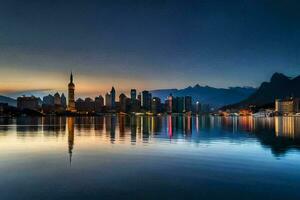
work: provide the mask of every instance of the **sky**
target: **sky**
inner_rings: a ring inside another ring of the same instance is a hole
[[[0,3],[0,94],[8,95],[31,91],[39,92],[58,91],[66,92],[70,71],[73,71],[78,96],[103,94],[113,86],[120,92],[126,92],[133,88],[142,89],[183,88],[197,84],[224,88],[232,86],[249,86],[258,87],[261,82],[268,80],[274,72],[282,72],[289,76],[295,76],[300,74],[300,1],[278,0],[267,1],[245,0],[189,1],[165,0],[119,0],[95,1],[91,0],[73,1],[46,1],[40,0],[35,1],[9,0]]]

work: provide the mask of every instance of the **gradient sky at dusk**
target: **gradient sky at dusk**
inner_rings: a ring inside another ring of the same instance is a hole
[[[81,94],[94,94],[103,93],[114,85],[118,91],[127,91],[131,88],[146,89],[171,88],[181,88],[197,84],[219,87],[240,86],[257,86],[263,81],[268,80],[274,72],[282,72],[290,76],[300,75],[300,1],[273,0],[269,1],[242,0],[238,1],[229,0],[205,1],[152,1],[148,0],[140,1],[110,1],[41,1],[19,1],[7,0],[0,3],[0,93],[5,94],[18,91],[29,90],[51,90],[66,91],[66,85],[68,81],[69,72],[73,70],[75,77],[76,89]]]

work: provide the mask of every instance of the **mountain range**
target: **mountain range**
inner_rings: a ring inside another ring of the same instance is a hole
[[[296,97],[300,97],[300,76],[298,76],[294,78],[287,77],[287,76],[281,73],[274,73],[271,78],[269,82],[263,82],[257,90],[251,95],[238,103],[227,106],[225,107],[230,108],[235,108],[246,107],[250,105],[262,106],[270,104],[273,105],[275,100],[275,99],[279,98],[280,99],[292,96]]]
[[[240,101],[246,98],[252,94],[256,91],[256,89],[251,87],[240,87],[220,88],[216,88],[208,86],[201,86],[198,84],[193,87],[190,86],[186,88],[182,89],[169,89],[153,90],[151,91],[152,95],[160,98],[164,100],[171,94],[176,97],[177,96],[192,96],[193,102],[199,101],[202,104],[208,104],[216,108],[222,107],[222,106],[235,103]]]
[[[0,103],[7,103],[8,105],[16,107],[17,105],[17,101],[15,99],[5,96],[0,95]]]

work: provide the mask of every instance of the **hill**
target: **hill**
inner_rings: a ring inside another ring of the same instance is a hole
[[[274,104],[275,99],[280,98],[284,98],[289,96],[300,97],[300,76],[298,76],[294,78],[290,78],[285,75],[281,73],[274,73],[271,78],[269,82],[263,82],[257,90],[256,92],[255,92],[247,98],[236,104],[231,104],[233,105],[226,106],[226,108],[233,108],[246,107],[250,105],[263,106],[263,105]]]
[[[246,98],[250,95],[255,92],[256,89],[251,87],[239,87],[221,88],[217,88],[206,86],[201,86],[197,84],[193,87],[190,86],[186,88],[182,89],[174,89],[152,90],[151,92],[152,94],[162,99],[162,100],[166,99],[169,94],[171,94],[174,96],[192,96],[193,102],[199,101],[202,104],[209,104],[216,108],[222,107],[222,106],[238,102]]]
[[[16,107],[17,105],[17,101],[15,99],[8,97],[0,95],[0,103],[8,103],[8,105]]]

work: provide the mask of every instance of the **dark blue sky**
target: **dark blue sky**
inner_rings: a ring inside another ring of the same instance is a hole
[[[111,85],[115,85],[119,90],[127,90],[132,87],[149,89],[183,87],[196,84],[207,85],[218,87],[238,86],[257,86],[263,81],[269,79],[273,72],[277,71],[292,76],[300,74],[300,61],[299,57],[300,41],[300,1],[261,1],[250,0],[208,1],[111,1],[19,1],[8,0],[1,2],[0,11],[0,92],[13,90],[36,89],[45,89],[64,90],[70,70],[74,70],[79,91],[89,93],[107,90]]]

